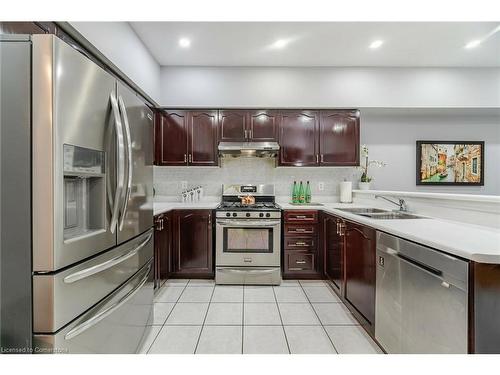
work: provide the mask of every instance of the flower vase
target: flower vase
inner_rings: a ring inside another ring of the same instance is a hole
[[[371,182],[359,182],[358,186],[359,190],[370,190],[370,188]]]

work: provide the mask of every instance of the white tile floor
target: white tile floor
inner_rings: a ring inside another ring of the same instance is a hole
[[[371,339],[325,282],[318,280],[307,281],[285,280],[280,287],[262,286],[215,286],[213,280],[177,280],[167,280],[155,296],[154,323],[141,352],[155,354],[170,354],[219,353],[223,354],[242,353],[249,354],[354,353],[381,353],[380,349]]]

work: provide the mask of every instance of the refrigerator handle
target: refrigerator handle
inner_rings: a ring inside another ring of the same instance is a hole
[[[117,100],[113,92],[110,95],[111,106],[114,118],[117,146],[117,172],[116,187],[114,197],[111,203],[111,197],[108,193],[108,197],[112,206],[112,214],[110,226],[111,233],[115,233],[114,232],[118,223],[119,205],[122,194],[124,179],[124,144],[121,119],[119,112]],[[109,189],[111,189],[111,184],[108,184]],[[107,171],[108,175],[111,172]]]
[[[149,274],[152,267],[153,260],[149,260],[147,267],[143,272],[143,276],[140,282],[122,298],[114,304],[99,312],[98,313],[82,323],[78,325],[64,335],[65,340],[70,340],[96,325],[98,323],[110,315],[128,301],[145,285],[149,278]]]
[[[120,218],[119,223],[119,230],[122,230],[125,218],[131,191],[132,183],[133,164],[132,157],[132,151],[131,136],[130,127],[127,114],[125,105],[122,97],[118,96],[118,101],[123,121],[122,124],[124,131],[126,140],[127,154],[126,162],[127,166],[126,170],[127,176],[127,183],[124,191],[123,192],[123,199]]]

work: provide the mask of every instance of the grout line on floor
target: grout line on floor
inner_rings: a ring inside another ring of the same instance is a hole
[[[309,299],[308,295],[307,294],[303,288],[302,283],[301,285],[299,280],[299,282],[300,286],[308,301],[321,326],[326,335],[331,343],[336,353],[339,354],[339,353],[336,347],[328,333],[317,313],[315,310],[313,305]]]
[[[241,334],[242,332],[241,341],[241,354],[243,354],[244,346],[244,317],[245,299],[245,285],[243,285],[242,292],[243,293],[242,298],[242,319]]]
[[[212,301],[213,295],[215,291],[215,286],[212,290],[212,291],[205,314],[197,341],[195,347],[193,354],[197,354],[196,353],[199,343],[200,339],[204,329],[206,320],[209,312]]]
[[[284,327],[280,309],[279,304],[277,300],[274,288],[273,286],[272,289],[275,301],[278,311],[280,317],[281,325],[284,335],[288,351],[288,354],[291,354],[290,346],[289,345],[288,340],[285,329]]]
[[[176,306],[178,301],[183,293],[189,282],[189,281],[183,287],[183,289],[174,303],[174,305],[170,311],[166,318],[161,326],[161,327],[151,344],[148,349],[146,353],[147,355],[149,352],[149,351],[155,342],[158,337],[158,336],[165,326],[167,321],[169,317],[172,313]],[[166,283],[168,279],[166,279],[164,283],[165,284]],[[159,303],[157,302],[153,302],[153,304],[156,303]],[[164,302],[167,303],[173,303],[171,302]],[[154,309],[154,305],[153,305],[153,309]]]

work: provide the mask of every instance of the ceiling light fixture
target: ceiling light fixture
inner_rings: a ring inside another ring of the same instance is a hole
[[[382,40],[376,40],[372,42],[369,46],[370,49],[377,49],[381,47],[384,43],[384,41]]]
[[[189,48],[191,43],[191,41],[187,38],[183,38],[179,39],[179,46],[183,48]]]
[[[477,47],[481,44],[481,40],[477,39],[475,40],[473,40],[467,43],[464,48],[467,49],[472,49]]]
[[[289,42],[288,40],[284,39],[278,39],[273,45],[274,48],[281,49],[285,47]]]

